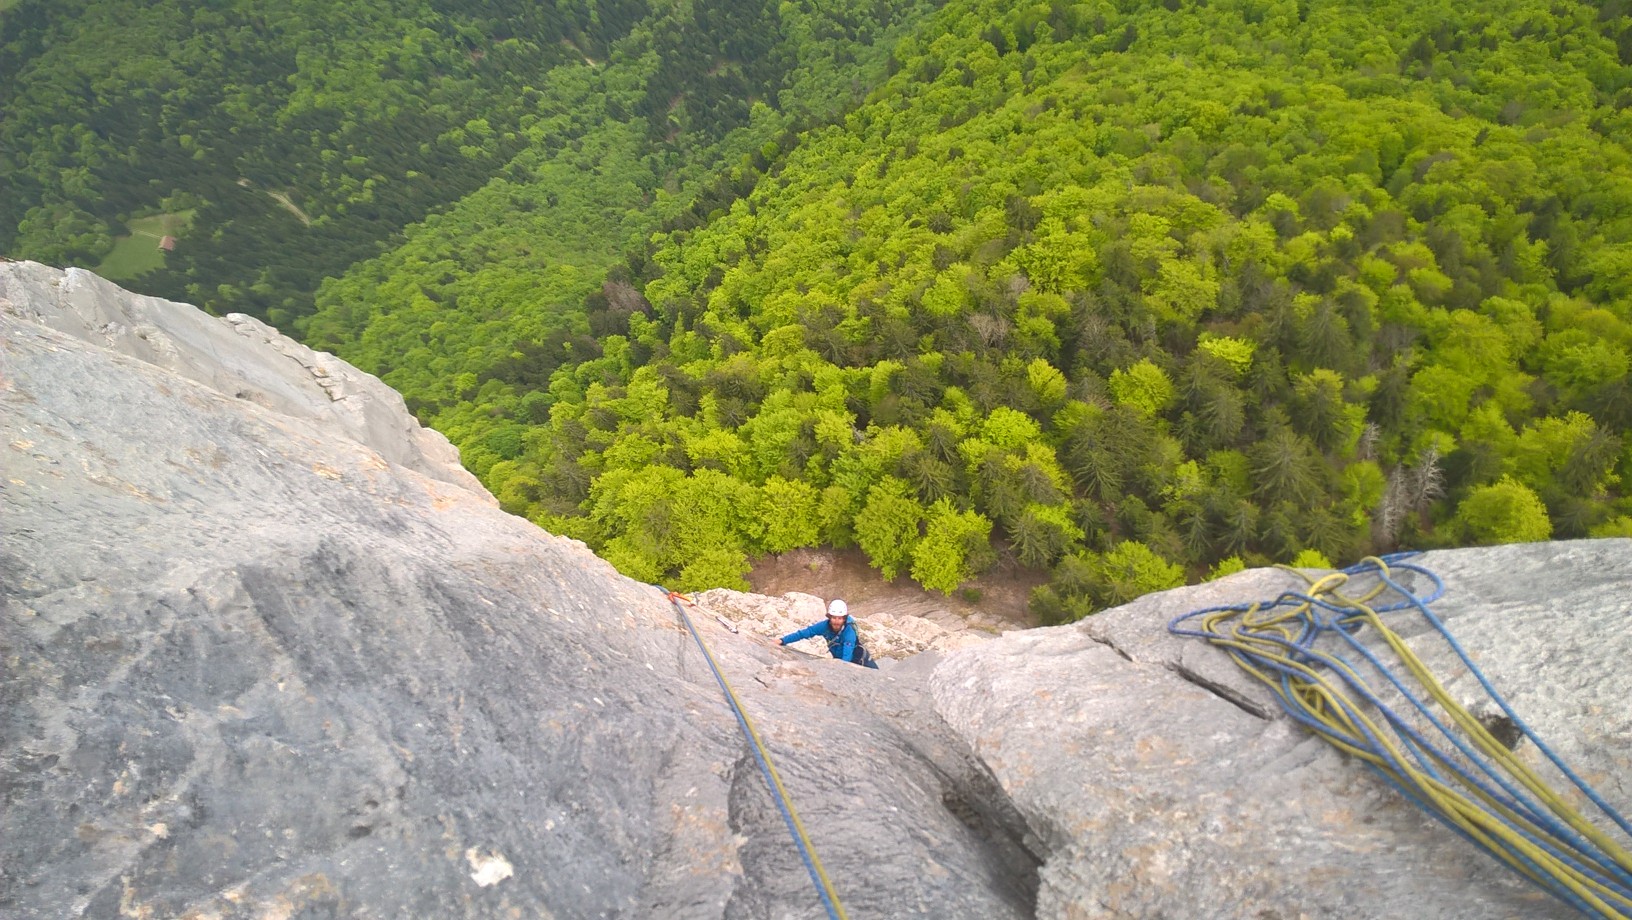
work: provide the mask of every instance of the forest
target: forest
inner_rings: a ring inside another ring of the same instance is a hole
[[[287,328],[313,311],[318,283],[402,243],[405,230],[519,168],[510,161],[524,151],[546,156],[606,120],[651,114],[639,154],[683,160],[744,122],[753,100],[775,86],[797,58],[771,46],[780,29],[764,9],[746,4],[651,9],[641,0],[549,5],[499,0],[391,0],[335,6],[292,0],[250,5],[168,0],[135,8],[113,0],[23,1],[0,17],[0,167],[8,193],[0,197],[0,250],[13,257],[96,267],[143,217],[196,209],[191,228],[157,271],[118,279],[143,292],[184,299],[215,311],[245,311]],[[622,90],[619,101],[629,112],[606,109],[600,93]],[[626,41],[638,25],[645,39]],[[842,41],[826,50],[847,53]]]
[[[317,257],[289,260],[308,275],[280,282],[270,255],[244,284],[223,269],[178,259],[209,307],[256,310],[398,387],[422,420],[447,433],[506,509],[588,543],[628,575],[681,588],[740,587],[754,557],[804,546],[858,547],[882,574],[951,594],[983,571],[1011,564],[1049,574],[1032,605],[1041,622],[1068,621],[1153,590],[1274,561],[1317,567],[1393,549],[1632,534],[1632,10],[1626,1],[1348,4],[1310,0],[1007,3],[950,0],[943,5],[679,6],[561,19],[558,34],[602,57],[554,62],[532,96],[499,104],[459,198],[425,199]],[[25,192],[0,218],[0,251],[70,257],[71,230],[127,220],[141,190],[177,194],[113,153],[117,126],[74,134],[32,90],[5,97],[4,175]],[[343,134],[316,127],[276,154],[224,126],[193,137],[243,139],[229,182],[305,190],[299,205],[341,232]],[[27,0],[4,14],[0,75],[57,59],[58,73],[78,73],[38,36],[82,28]],[[232,236],[205,187],[197,220],[225,245]],[[303,237],[291,212],[264,195],[266,218]],[[469,138],[481,110],[441,107]],[[359,139],[385,123],[350,105]],[[211,100],[191,125],[235,111]],[[158,77],[129,78],[132,99]],[[447,64],[481,68],[467,50]]]
[[[0,170],[7,188],[0,200],[0,250],[13,256],[95,268],[136,218],[196,207],[192,228],[158,271],[119,280],[142,292],[174,297],[214,310],[248,312],[283,325],[310,311],[318,282],[377,252],[403,227],[475,190],[523,146],[524,122],[550,72],[600,53],[647,12],[638,0],[609,0],[594,9],[541,6],[509,0],[376,0],[346,4],[343,16],[331,4],[292,0],[250,4],[172,0],[134,5],[103,0],[23,0],[0,17]]]

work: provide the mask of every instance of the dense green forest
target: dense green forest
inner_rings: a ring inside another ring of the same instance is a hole
[[[863,98],[869,85],[883,77],[895,34],[932,8],[928,4],[891,6],[854,0],[731,11],[681,5],[658,12],[613,46],[606,66],[553,73],[552,106],[529,130],[530,144],[477,193],[408,231],[405,244],[323,285],[316,314],[297,325],[309,344],[334,351],[392,383],[421,417],[447,433],[485,470],[492,462],[479,459],[489,438],[513,455],[516,427],[499,414],[534,423],[548,421],[547,384],[555,368],[601,352],[597,337],[607,331],[583,306],[629,252],[643,252],[652,233],[667,224],[696,225],[744,193],[800,127],[831,121]],[[497,409],[497,401],[526,397],[528,409]],[[626,283],[611,289],[639,297]]]
[[[752,556],[811,545],[858,546],[883,574],[949,592],[1001,560],[1052,573],[1032,604],[1043,621],[1071,619],[1150,590],[1264,561],[1337,562],[1392,548],[1632,533],[1632,28],[1628,3],[1513,0],[1483,5],[1247,0],[892,6],[859,2],[765,7],[658,6],[551,20],[573,59],[549,61],[534,94],[509,95],[491,114],[452,106],[448,129],[413,133],[433,153],[448,131],[477,151],[460,201],[407,228],[403,242],[323,283],[308,317],[313,276],[227,281],[192,298],[242,309],[245,298],[401,390],[420,417],[448,434],[507,509],[586,541],[630,575],[687,588],[742,584]],[[169,203],[106,203],[111,157],[46,114],[14,126],[12,95],[0,152],[27,195],[2,216],[36,247],[77,227],[190,204],[163,181],[143,180]],[[333,133],[303,149],[254,155],[287,171],[225,170],[260,190],[297,189],[312,224],[340,221],[346,161]],[[55,59],[14,16],[39,1],[7,11],[0,68]],[[195,222],[232,252],[208,189]],[[334,180],[291,178],[335,150]],[[265,212],[299,237],[292,210],[264,195]],[[321,276],[340,272],[315,256],[289,262]],[[478,67],[489,58],[466,48],[447,67]]]
[[[579,313],[584,290],[663,220],[690,207],[699,191],[735,196],[726,171],[747,153],[844,112],[880,77],[893,39],[932,3],[681,3],[611,0],[589,4],[518,4],[511,0],[380,0],[334,6],[279,0],[271,6],[164,0],[133,9],[117,0],[23,1],[0,16],[0,255],[96,268],[135,289],[196,303],[215,312],[245,311],[292,331],[313,312],[318,284],[386,251],[400,268],[406,228],[421,234],[404,252],[429,252],[533,295],[508,309],[518,315],[546,302],[553,313]],[[352,340],[371,311],[366,302],[316,327]],[[157,255],[159,225],[186,227],[173,253]],[[541,273],[566,284],[565,293],[531,288]],[[474,195],[456,214],[440,213]]]
[[[1033,603],[1044,620],[1068,619],[1157,587],[1261,561],[1338,561],[1397,547],[1632,533],[1627,430],[1632,424],[1632,66],[1622,8],[1516,1],[1492,6],[1242,2],[1012,6],[956,1],[896,49],[894,74],[840,124],[807,133],[743,196],[699,226],[671,226],[585,303],[595,342],[538,342],[471,374],[432,408],[507,507],[589,542],[630,575],[692,587],[739,583],[752,555],[808,545],[859,546],[883,573],[949,592],[1003,555],[1053,574]],[[533,351],[568,351],[546,382]]]
[[[190,230],[158,271],[123,280],[139,290],[184,299],[211,309],[249,312],[283,324],[310,310],[320,280],[378,252],[394,232],[478,188],[526,143],[525,133],[553,70],[597,56],[647,13],[643,0],[609,0],[592,6],[519,3],[514,0],[374,0],[336,5],[298,0],[246,3],[163,0],[135,5],[111,0],[23,0],[0,17],[0,177],[0,254],[95,268],[137,217],[196,208]]]
[[[503,176],[523,180],[543,203],[562,196],[598,197],[605,211],[648,210],[657,183],[648,178],[636,196],[587,174],[601,166],[575,155],[571,172],[541,179],[535,171],[571,146],[574,155],[609,121],[629,130],[614,143],[642,169],[672,183],[680,165],[710,173],[709,146],[747,124],[755,101],[806,121],[842,104],[856,56],[896,14],[830,22],[743,3],[649,4],[642,0],[553,5],[493,1],[389,0],[345,4],[345,13],[295,0],[250,6],[171,0],[134,9],[112,0],[26,1],[0,18],[0,170],[8,187],[0,199],[0,253],[98,268],[140,290],[264,317],[285,328],[311,312],[319,282],[401,243],[401,231]],[[118,239],[151,215],[187,212],[191,226],[160,269],[132,278],[118,268],[149,261],[108,257]],[[815,107],[779,106],[778,99],[817,96],[803,80],[830,78]]]

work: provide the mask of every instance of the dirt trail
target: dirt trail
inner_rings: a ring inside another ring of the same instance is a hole
[[[979,594],[960,592],[949,597],[923,590],[902,574],[893,583],[885,582],[879,572],[867,565],[864,555],[855,550],[799,549],[777,556],[756,558],[748,579],[755,593],[777,597],[792,590],[828,599],[843,597],[858,617],[881,613],[924,616],[943,610],[963,617],[978,612],[997,617],[1022,628],[1038,625],[1026,609],[1031,588],[1046,582],[1046,574],[1023,571],[994,572],[966,584]]]

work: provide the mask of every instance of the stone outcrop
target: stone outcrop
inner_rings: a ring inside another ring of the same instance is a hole
[[[0,535],[0,790],[0,917],[815,917],[824,911],[706,662],[660,591],[625,579],[583,548],[499,511],[484,491],[392,459],[408,419],[351,429],[239,393],[238,368],[216,365],[185,376],[146,358],[154,332],[90,341],[72,331],[71,277],[29,265],[0,265],[5,530]],[[853,916],[1024,917],[1029,911],[1031,861],[1005,831],[989,779],[943,726],[911,717],[922,694],[845,663],[801,659],[698,618],[724,671],[745,697],[830,877]],[[98,321],[131,328],[196,329],[198,342],[238,336],[230,321],[168,315],[189,308],[143,299],[100,299]],[[280,345],[248,366],[278,368],[287,380],[257,379],[267,395],[302,386],[309,371]]]
[[[460,466],[458,452],[440,433],[421,427],[407,411],[402,397],[381,381],[329,355],[305,347],[250,316],[233,313],[219,320],[191,307],[128,292],[83,269],[57,270],[32,262],[0,263],[0,305],[14,316],[149,363],[228,396],[248,401],[303,424],[305,433],[366,443],[386,461],[482,494],[478,481]]]
[[[88,274],[0,263],[0,524],[0,917],[259,918],[273,916],[799,918],[825,914],[735,719],[675,607],[655,588],[625,580],[583,547],[504,514],[378,381],[250,322],[123,293]],[[1293,727],[1263,689],[1214,648],[1166,634],[1167,619],[1195,607],[1271,596],[1295,583],[1286,573],[1258,571],[1150,597],[1072,626],[990,635],[881,615],[862,621],[872,650],[899,657],[876,672],[774,646],[774,637],[820,617],[819,599],[706,593],[688,613],[757,726],[850,917],[1498,918],[1572,916],[1411,807],[1364,769]],[[1430,553],[1421,560],[1447,578],[1439,611],[1520,712],[1623,811],[1632,811],[1632,711],[1622,662],[1632,656],[1632,540]],[[1459,696],[1473,690],[1429,634],[1408,635]]]
[[[1269,690],[1204,641],[1168,635],[1166,621],[1194,609],[1272,599],[1305,583],[1285,572],[1256,569],[1213,583],[1151,595],[1069,627],[1016,633],[947,659],[931,679],[937,710],[972,745],[1025,818],[1033,850],[1043,857],[1037,916],[1294,918],[1306,917],[1565,918],[1578,914],[1507,871],[1419,811],[1373,774],[1282,716]],[[1519,715],[1624,815],[1632,814],[1632,680],[1621,663],[1632,658],[1632,541],[1619,539],[1434,552],[1412,560],[1444,578],[1447,594],[1432,607]],[[1400,631],[1456,699],[1484,720],[1500,716],[1443,640],[1417,617],[1402,613]],[[1527,741],[1515,753],[1567,788]]]

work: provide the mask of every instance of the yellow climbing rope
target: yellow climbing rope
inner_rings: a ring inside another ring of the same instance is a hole
[[[681,601],[697,606],[688,596],[656,586],[663,590],[680,615],[685,625],[699,647],[738,720],[740,727],[750,744],[808,871],[832,920],[849,920],[771,759],[770,753],[761,740],[744,708],[718,666],[707,645],[682,606]]]

